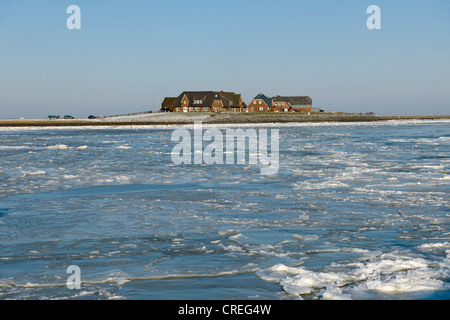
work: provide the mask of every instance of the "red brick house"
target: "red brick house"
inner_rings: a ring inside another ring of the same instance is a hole
[[[312,108],[312,98],[305,96],[294,96],[284,97],[278,96],[271,98],[269,98],[263,94],[260,93],[249,103],[248,108],[248,112],[311,112]]]
[[[278,96],[272,98],[272,111],[277,112],[287,111],[298,112],[311,112],[312,108],[312,99],[308,96],[292,96],[284,97]]]
[[[272,103],[272,99],[260,93],[252,100],[248,106],[248,112],[269,112],[271,111]]]
[[[168,110],[172,112],[241,112],[245,111],[247,106],[243,101],[241,95],[233,92],[215,91],[185,91],[175,98],[165,98],[162,104],[162,110]]]

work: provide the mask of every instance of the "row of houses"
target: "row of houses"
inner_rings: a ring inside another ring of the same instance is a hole
[[[166,97],[162,103],[161,111],[166,112],[323,112],[323,110],[312,107],[312,99],[308,96],[278,96],[270,98],[263,94],[259,94],[247,105],[243,100],[241,95],[233,92],[215,91],[184,91],[177,97]]]

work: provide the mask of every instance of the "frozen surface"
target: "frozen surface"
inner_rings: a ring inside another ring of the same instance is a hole
[[[275,125],[254,126],[257,128],[280,128],[280,169],[275,176],[261,176],[257,165],[174,165],[171,160],[173,127],[79,128],[0,128],[0,299],[126,299],[446,299],[450,299],[450,186],[450,122],[408,121],[380,123]],[[82,290],[69,290],[66,285],[69,265],[78,265],[81,270]]]

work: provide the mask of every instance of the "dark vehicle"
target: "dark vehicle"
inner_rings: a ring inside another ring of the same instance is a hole
[[[65,115],[64,118],[65,119],[74,119],[74,117],[69,115]]]
[[[92,115],[89,115],[88,119],[95,119],[96,117]]]

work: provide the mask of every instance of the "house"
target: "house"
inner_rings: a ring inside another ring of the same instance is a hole
[[[277,96],[272,98],[272,111],[277,112],[285,111],[300,112],[311,112],[312,108],[312,99],[308,96],[289,96],[285,97]]]
[[[173,106],[177,98],[178,97],[167,97],[163,100],[162,104],[161,109],[162,112],[173,112]]]
[[[175,98],[165,98],[162,104],[162,109],[169,110],[170,108],[172,112],[243,112],[247,106],[243,101],[241,95],[233,92],[215,91],[185,91]]]
[[[252,100],[248,106],[248,112],[269,112],[271,111],[272,103],[272,99],[268,97],[261,93],[260,93]]]
[[[252,100],[248,106],[248,112],[312,112],[312,99],[307,96],[294,96],[284,97],[278,96],[271,98],[269,98],[263,94],[260,93]]]
[[[221,96],[223,101],[224,105],[223,111],[228,112],[243,112],[246,110],[247,106],[243,100],[241,94],[237,94],[233,92],[225,92],[221,91],[219,94],[220,98]]]

